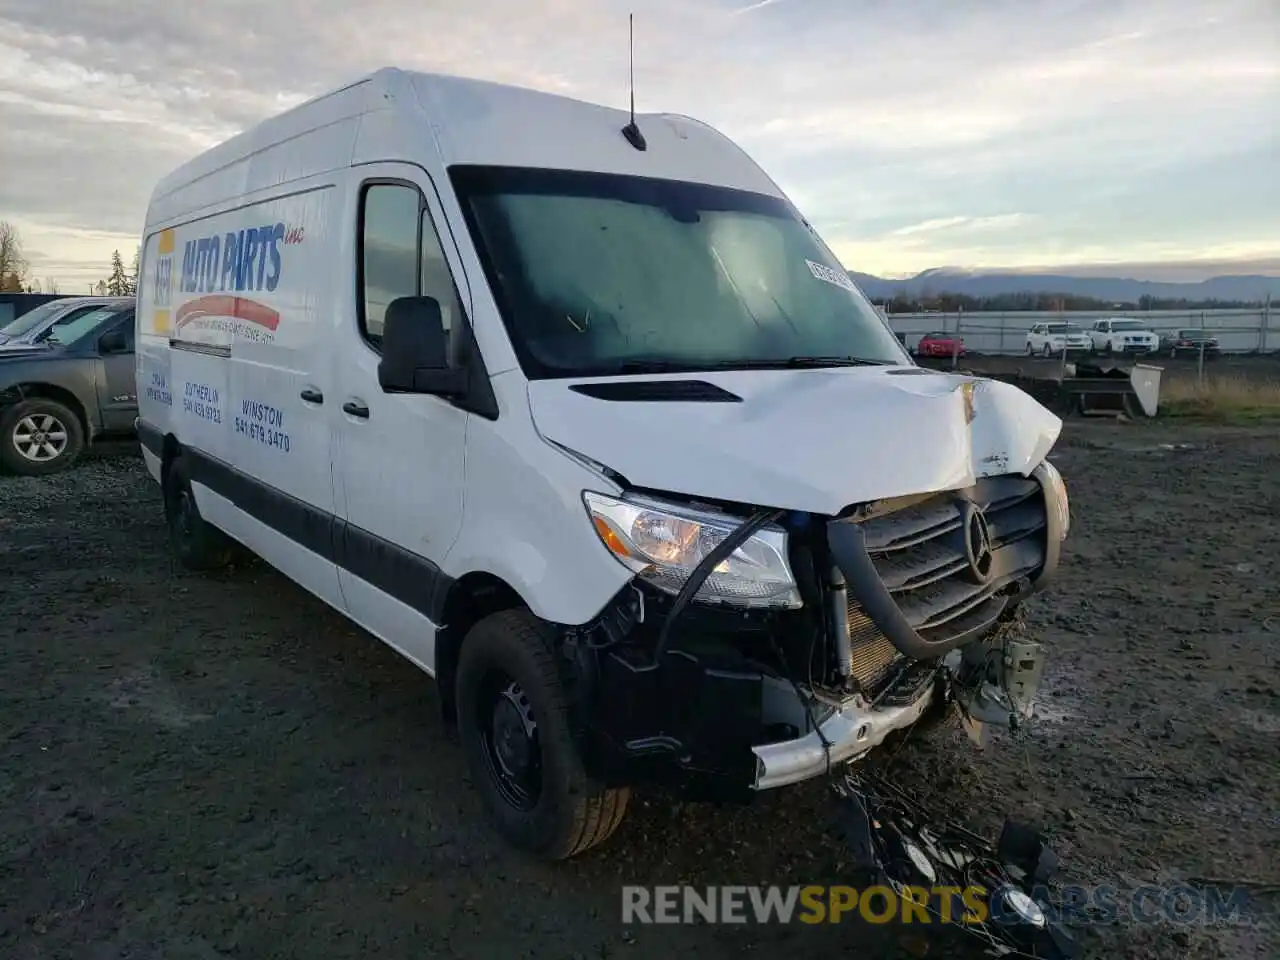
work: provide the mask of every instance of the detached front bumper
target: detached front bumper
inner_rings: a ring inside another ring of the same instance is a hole
[[[907,705],[891,707],[872,707],[859,697],[837,710],[819,726],[822,736],[816,731],[794,740],[754,747],[757,763],[754,790],[765,790],[796,783],[824,774],[830,765],[849,762],[876,747],[892,733],[911,726],[919,720],[934,699],[936,686],[930,683],[915,701]]]

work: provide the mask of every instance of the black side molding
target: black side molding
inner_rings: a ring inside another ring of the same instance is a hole
[[[235,504],[242,511],[302,547],[362,579],[427,617],[436,625],[442,625],[446,600],[454,580],[428,559],[265,483],[220,459],[192,447],[182,447],[182,455],[190,464],[192,479]],[[139,418],[135,424],[142,447],[159,457],[163,455],[164,437],[158,428]]]
[[[139,417],[135,419],[135,429],[143,448],[157,457],[162,457],[163,451],[163,435],[159,429]]]

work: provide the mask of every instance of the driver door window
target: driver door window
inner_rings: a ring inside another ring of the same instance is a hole
[[[361,201],[361,280],[359,321],[362,335],[375,348],[379,348],[387,306],[397,298],[407,296],[430,296],[439,303],[446,337],[462,317],[459,299],[437,231],[418,188],[404,183],[375,183],[366,187]]]

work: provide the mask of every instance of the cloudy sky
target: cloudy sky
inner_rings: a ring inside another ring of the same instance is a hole
[[[694,114],[722,128],[771,171],[851,269],[894,276],[942,265],[1013,267],[1102,263],[1202,263],[1153,275],[1213,273],[1232,260],[1280,267],[1280,0],[605,0],[221,0],[213,4],[166,0],[0,0],[0,217],[20,228],[34,275],[79,290],[104,273],[112,247],[132,256],[153,182],[181,161],[269,114],[386,64],[485,77],[620,105],[626,104],[626,12],[636,12],[638,108]]]

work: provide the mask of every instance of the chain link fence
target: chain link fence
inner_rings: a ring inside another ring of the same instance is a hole
[[[913,350],[924,335],[932,332],[959,335],[967,351],[985,354],[1022,354],[1026,347],[1026,334],[1034,324],[1042,322],[1067,322],[1087,332],[1098,319],[1123,318],[1139,320],[1163,339],[1182,329],[1201,329],[1219,340],[1221,352],[1239,354],[1280,352],[1280,319],[1271,305],[1256,308],[1191,311],[1158,311],[978,312],[886,314],[891,329]]]

